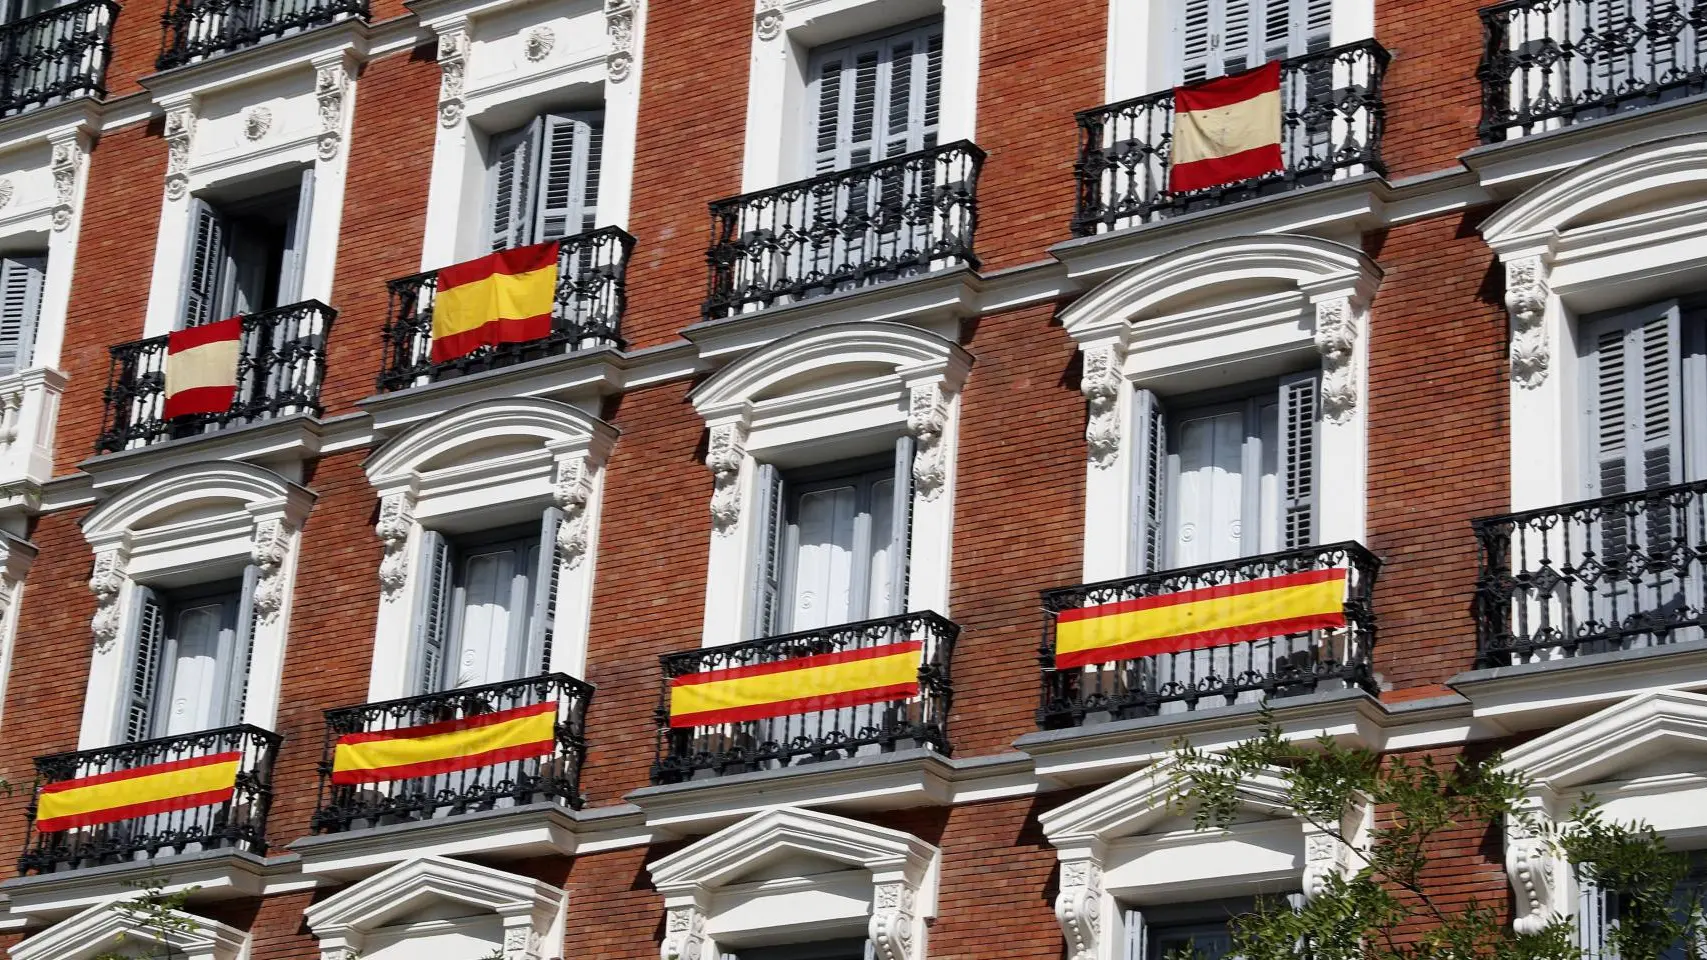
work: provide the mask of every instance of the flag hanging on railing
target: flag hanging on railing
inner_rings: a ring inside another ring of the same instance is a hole
[[[1060,611],[1055,618],[1055,667],[1074,668],[1098,663],[1206,648],[1343,626],[1348,570],[1327,569],[1263,578]]]
[[[915,641],[792,658],[775,662],[682,675],[671,679],[670,725],[677,728],[762,719],[911,698],[918,694],[923,644]]]
[[[336,740],[331,781],[336,784],[363,784],[431,776],[552,754],[556,748],[557,702],[551,701],[486,714],[392,730],[351,733]]]
[[[1282,148],[1281,62],[1273,61],[1248,71],[1174,89],[1174,119],[1170,160],[1169,189],[1176,193],[1233,183],[1284,170]]]
[[[164,402],[162,416],[168,419],[193,414],[219,414],[229,411],[237,391],[242,332],[242,317],[235,317],[168,333],[164,373]]]
[[[558,278],[559,242],[553,241],[499,252],[439,270],[434,301],[431,360],[438,363],[464,356],[480,347],[542,339],[550,334]]]
[[[48,833],[223,803],[232,797],[243,755],[235,751],[206,756],[152,764],[130,769],[51,783],[42,787],[37,798],[35,830]]]

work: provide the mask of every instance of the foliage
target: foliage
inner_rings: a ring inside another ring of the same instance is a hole
[[[145,955],[150,960],[172,960],[181,955],[173,943],[181,935],[194,932],[196,926],[194,921],[179,912],[198,887],[192,886],[170,894],[164,893],[165,879],[149,878],[127,884],[141,891],[137,896],[118,902],[114,907],[123,913],[134,930],[147,932],[154,948]],[[118,952],[108,952],[96,956],[93,960],[134,960],[134,955]],[[117,938],[121,947],[131,937],[129,932],[120,932]]]
[[[1266,712],[1258,736],[1211,755],[1182,744],[1175,751],[1174,802],[1202,830],[1224,827],[1237,816],[1239,784],[1265,772],[1280,779],[1295,814],[1351,851],[1348,870],[1330,874],[1297,910],[1283,899],[1263,898],[1254,912],[1232,919],[1233,953],[1247,960],[1469,960],[1583,960],[1572,921],[1561,916],[1534,935],[1516,934],[1499,904],[1442,895],[1425,881],[1435,849],[1447,833],[1514,818],[1536,831],[1583,876],[1618,894],[1620,922],[1611,927],[1607,954],[1626,960],[1672,960],[1674,946],[1696,960],[1704,927],[1699,905],[1679,911],[1673,894],[1688,868],[1687,856],[1669,852],[1650,826],[1608,822],[1587,799],[1563,827],[1545,830],[1518,806],[1528,784],[1519,776],[1499,769],[1499,757],[1438,762],[1430,757],[1382,756],[1330,740],[1288,741]],[[1362,837],[1346,819],[1347,810],[1373,809],[1375,817]]]

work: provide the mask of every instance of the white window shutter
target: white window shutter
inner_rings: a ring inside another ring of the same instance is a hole
[[[286,246],[282,260],[277,304],[281,306],[297,302],[302,299],[303,272],[309,240],[314,189],[314,167],[310,166],[302,171],[297,199],[297,206],[286,229]]]
[[[785,496],[784,483],[780,473],[772,464],[759,464],[754,502],[748,508],[753,524],[755,566],[752,576],[750,637],[756,639],[772,635],[776,631],[781,603],[781,562]]]
[[[487,207],[491,250],[502,250],[526,245],[531,242],[533,227],[535,161],[540,152],[541,122],[538,118],[527,126],[492,138],[489,165],[489,186]]]
[[[535,167],[540,172],[533,242],[542,242],[591,231],[595,223],[603,117],[601,113],[544,114],[539,145],[540,157]]]
[[[443,535],[435,531],[423,531],[415,570],[416,592],[414,643],[415,693],[430,693],[444,688],[446,670],[445,662],[447,641],[450,629],[452,580],[450,547]]]
[[[1166,415],[1159,398],[1147,389],[1135,389],[1133,405],[1133,448],[1131,452],[1133,504],[1130,554],[1133,566],[1131,573],[1141,574],[1163,569],[1163,539],[1165,524],[1165,484],[1167,453],[1166,436]]]
[[[1584,960],[1617,960],[1617,955],[1609,940],[1609,930],[1613,922],[1612,897],[1592,881],[1584,880],[1579,884],[1578,907],[1576,919],[1577,946],[1582,950]]]
[[[912,466],[916,448],[915,437],[903,434],[896,443],[889,557],[888,567],[890,608],[885,614],[894,615],[905,613],[909,608],[908,595],[914,482]]]
[[[135,742],[152,738],[155,727],[155,716],[161,654],[165,639],[165,611],[159,597],[149,588],[137,585],[133,621],[135,625],[132,647],[123,734],[125,742]]]
[[[1147,944],[1145,923],[1141,911],[1129,909],[1124,912],[1123,960],[1147,960]]]
[[[31,366],[34,338],[39,318],[42,288],[45,276],[46,256],[21,256],[0,257],[0,375],[8,375]]]
[[[1586,322],[1583,339],[1589,352],[1585,387],[1590,458],[1585,470],[1586,492],[1589,497],[1607,497],[1683,481],[1681,320],[1677,302],[1667,301]]]
[[[552,505],[544,511],[541,527],[537,566],[531,579],[534,592],[533,608],[530,614],[526,661],[519,677],[550,672],[553,646],[561,564],[556,548],[558,533],[565,520],[562,510]]]
[[[811,96],[816,106],[813,127],[813,169],[819,173],[850,168],[879,159],[916,151],[936,145],[940,112],[943,32],[939,20],[904,32],[819,51],[813,56]]]
[[[1332,0],[1174,0],[1174,50],[1179,66],[1179,83],[1189,83],[1234,73],[1276,60],[1328,48],[1331,42]]]
[[[1281,446],[1278,459],[1281,498],[1280,539],[1283,550],[1315,545],[1319,462],[1317,424],[1319,405],[1319,371],[1312,370],[1281,378],[1279,389],[1279,431]]]
[[[186,259],[183,287],[182,328],[189,328],[222,319],[219,300],[226,269],[225,227],[221,217],[203,200],[195,198],[191,202],[189,248]]]
[[[260,578],[260,567],[250,563],[245,569],[237,607],[235,638],[228,663],[232,672],[227,684],[229,700],[220,726],[242,723],[253,663],[253,648],[259,613],[254,602],[254,594]]]

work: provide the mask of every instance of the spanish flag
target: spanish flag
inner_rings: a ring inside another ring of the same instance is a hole
[[[38,794],[35,828],[43,834],[223,803],[232,797],[243,755],[237,752],[228,752],[161,763],[43,785]]]
[[[237,392],[242,324],[240,315],[222,320],[169,333],[164,368],[164,404],[162,415],[168,419],[185,415],[226,413],[230,408]]]
[[[548,702],[469,717],[388,731],[355,733],[342,736],[335,742],[332,781],[336,784],[364,784],[431,776],[552,754],[555,749],[557,702]]]
[[[1247,180],[1284,170],[1281,145],[1282,115],[1279,60],[1251,70],[1175,89],[1169,190],[1183,192]]]
[[[678,676],[671,681],[670,724],[675,728],[754,720],[911,698],[918,694],[923,643],[917,641],[793,658],[776,662]]]
[[[1296,573],[1062,611],[1056,617],[1055,667],[1064,668],[1205,648],[1343,626],[1347,571],[1343,568]]]
[[[558,273],[559,243],[555,241],[497,252],[468,262],[440,269],[437,276],[437,290],[433,306],[432,361],[438,363],[466,355],[479,347],[541,339],[550,334]]]

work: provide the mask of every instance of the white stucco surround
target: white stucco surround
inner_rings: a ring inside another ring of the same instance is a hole
[[[1313,897],[1331,873],[1349,874],[1357,868],[1356,854],[1340,837],[1358,845],[1365,842],[1371,812],[1366,808],[1348,809],[1335,836],[1295,816],[1284,779],[1277,773],[1260,774],[1238,785],[1239,816],[1228,826],[1196,830],[1190,811],[1180,812],[1177,801],[1182,770],[1171,760],[1165,760],[1040,815],[1040,825],[1062,864],[1055,912],[1066,939],[1068,960],[1117,960],[1124,937],[1122,906],[1137,907],[1261,894],[1278,895],[1299,891]]]
[[[711,503],[713,521],[704,623],[704,644],[712,646],[743,640],[752,599],[749,587],[758,554],[752,506],[757,495],[759,462],[822,463],[869,451],[873,440],[893,441],[906,432],[915,438],[913,522],[909,553],[907,611],[933,610],[948,616],[959,394],[972,365],[970,356],[956,344],[927,331],[893,322],[834,324],[780,339],[731,364],[697,388],[690,398],[709,429],[706,463],[715,477]]]
[[[812,106],[808,101],[808,65],[813,47],[940,14],[943,21],[943,64],[938,143],[975,138],[977,83],[979,71],[981,0],[756,0],[747,104],[742,192],[750,192],[813,176],[806,150]]]
[[[377,450],[363,466],[381,502],[376,531],[386,547],[379,571],[380,601],[369,701],[412,695],[399,663],[409,663],[419,547],[422,530],[458,531],[488,528],[512,521],[537,520],[548,505],[555,505],[565,514],[554,546],[560,570],[551,670],[582,677],[584,671],[605,464],[617,434],[616,428],[576,408],[550,400],[515,398],[472,403],[409,429]]]
[[[1483,236],[1503,264],[1510,319],[1511,490],[1513,511],[1540,508],[1582,499],[1581,457],[1576,417],[1583,406],[1577,369],[1577,318],[1585,313],[1641,304],[1676,294],[1707,290],[1707,133],[1644,142],[1597,157],[1556,175],[1519,195],[1481,225]]]
[[[176,910],[167,910],[172,929],[158,929],[140,923],[125,910],[122,899],[93,906],[34,935],[12,947],[9,952],[10,960],[87,960],[100,955],[129,950],[151,951],[164,948],[183,960],[246,960],[250,955],[250,939],[247,933],[217,921]]]
[[[488,190],[484,157],[486,137],[521,125],[546,108],[604,109],[604,125],[597,204],[597,226],[627,227],[638,120],[642,44],[647,0],[576,0],[553,4],[521,3],[514,0],[418,1],[409,5],[437,37],[442,80],[421,267],[432,270],[482,254],[486,227],[482,209]]]
[[[253,594],[257,617],[251,642],[252,660],[242,722],[271,730],[276,717],[301,529],[314,499],[312,492],[264,468],[232,461],[215,461],[167,469],[146,477],[91,512],[83,521],[83,534],[95,555],[89,587],[98,597],[92,625],[94,646],[78,749],[92,749],[118,742],[131,660],[138,584],[178,586],[235,577],[249,564],[257,565],[260,575]]]
[[[503,960],[544,960],[562,955],[565,892],[541,881],[465,861],[428,857],[405,861],[336,893],[304,910],[306,924],[319,941],[322,960],[344,960],[356,954],[368,960],[467,960],[500,952]]]
[[[1162,255],[1110,278],[1062,311],[1061,321],[1084,355],[1081,388],[1088,402],[1084,577],[1087,582],[1128,576],[1138,572],[1131,541],[1134,444],[1133,390],[1142,388],[1164,393],[1262,378],[1302,359],[1319,358],[1322,374],[1318,432],[1319,500],[1318,543],[1363,539],[1366,509],[1368,310],[1382,272],[1362,251],[1331,240],[1280,234],[1212,240]]]
[[[1623,823],[1642,822],[1652,825],[1674,851],[1707,848],[1707,695],[1673,690],[1657,690],[1631,698],[1552,731],[1507,752],[1501,770],[1523,775],[1533,784],[1521,803],[1543,835],[1551,825],[1565,823],[1581,798],[1592,794],[1606,820]],[[1536,933],[1556,917],[1575,917],[1579,898],[1572,869],[1544,839],[1514,817],[1506,823],[1506,865],[1515,896],[1514,927],[1520,933]]]
[[[869,937],[878,960],[924,960],[926,919],[935,916],[940,850],[913,835],[829,814],[794,808],[778,808],[753,816],[648,865],[653,884],[663,896],[667,915],[661,960],[690,960],[719,956],[725,949],[856,936]]]
[[[18,634],[21,603],[26,577],[37,555],[37,549],[33,543],[8,533],[0,532],[0,701],[3,701],[9,684],[11,668]],[[5,719],[0,712],[0,723]]]

